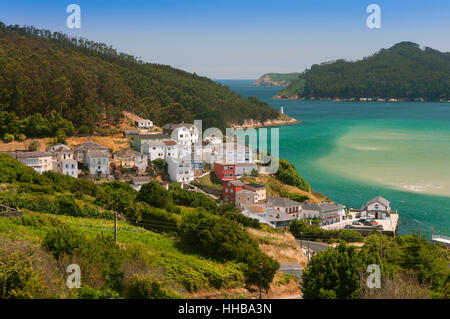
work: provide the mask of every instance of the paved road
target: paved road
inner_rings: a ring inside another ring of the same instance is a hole
[[[308,249],[315,253],[319,252],[320,251],[326,250],[329,246],[328,244],[324,243],[311,241],[301,240],[297,240],[297,241],[302,248]]]

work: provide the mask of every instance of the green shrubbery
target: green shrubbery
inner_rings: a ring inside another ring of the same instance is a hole
[[[0,251],[0,299],[10,298],[14,299],[21,298],[33,298],[39,295],[42,290],[42,285],[39,273],[33,269],[31,258],[23,255],[19,252],[14,253],[7,256]]]
[[[309,192],[311,189],[310,185],[299,175],[296,169],[289,161],[280,158],[279,163],[279,167],[277,172],[275,175],[277,179],[286,184],[297,187],[305,191]]]
[[[323,241],[331,243],[336,242],[342,239],[348,242],[362,242],[364,237],[358,231],[354,230],[347,229],[335,230],[327,230],[322,228],[316,223],[309,225],[307,221],[303,220],[294,220],[290,225],[290,232],[298,239],[304,239],[312,241]]]
[[[382,274],[382,287],[386,284],[386,289],[380,291],[382,298],[399,298],[406,294],[410,298],[423,298],[425,292],[429,297],[440,298],[448,298],[448,289],[450,281],[450,271],[448,267],[449,253],[445,247],[428,242],[425,237],[414,234],[394,237],[382,236],[383,253],[380,259],[379,248],[380,235],[374,234],[365,238],[363,248],[349,247],[342,241],[337,248],[330,248],[314,255],[303,274],[303,282],[302,289],[305,298],[363,298],[368,296],[365,281],[367,277],[366,267],[371,264],[379,264]],[[398,280],[397,288],[390,287]]]
[[[137,299],[181,299],[182,297],[177,293],[159,281],[154,279],[142,277],[143,276],[136,276],[131,279],[129,284],[125,292],[126,298]]]
[[[252,239],[248,233],[236,222],[226,218],[222,218],[208,213],[202,209],[194,212],[185,214],[180,225],[180,235],[181,243],[184,247],[202,254],[202,255],[225,261],[235,260],[245,264],[245,268],[244,273],[248,284],[258,284],[260,277],[259,262],[264,266],[262,278],[263,285],[267,290],[272,280],[275,273],[279,267],[279,263],[266,255],[260,249],[256,241]]]
[[[168,166],[167,162],[164,160],[159,158],[154,160],[153,159],[153,164],[160,169],[165,171],[166,172],[167,172]]]
[[[202,207],[209,212],[214,212],[217,210],[217,206],[215,202],[203,193],[188,191],[182,189],[180,183],[172,183],[169,188],[169,192],[172,198],[174,204],[179,205],[191,207],[198,208]]]
[[[143,202],[137,202],[136,205],[136,214],[138,217],[138,224],[147,229],[160,232],[177,232],[177,220],[173,216],[173,214],[169,213],[165,210],[158,208],[153,207]]]

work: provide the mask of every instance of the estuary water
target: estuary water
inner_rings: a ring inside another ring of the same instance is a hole
[[[285,158],[292,162],[300,173],[311,185],[313,189],[350,208],[359,208],[368,200],[380,194],[391,202],[391,207],[398,210],[400,216],[399,233],[403,234],[418,231],[429,235],[433,226],[435,234],[450,235],[450,103],[389,102],[352,102],[277,100],[271,99],[280,91],[279,87],[251,87],[252,80],[216,80],[244,97],[255,96],[279,110],[282,105],[285,113],[301,121],[301,123],[279,127],[280,139],[280,157]]]

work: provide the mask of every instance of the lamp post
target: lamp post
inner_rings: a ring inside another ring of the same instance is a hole
[[[262,299],[262,277],[263,265],[260,261],[259,265],[260,271],[260,284],[259,299]]]

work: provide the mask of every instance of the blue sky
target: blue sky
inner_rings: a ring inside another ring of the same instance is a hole
[[[301,71],[316,63],[342,58],[353,60],[369,55],[381,48],[391,46],[400,41],[411,41],[443,51],[450,51],[450,0],[421,1],[377,0],[368,1],[360,0],[294,0],[260,1],[236,0],[199,0],[181,1],[177,0],[115,1],[78,0],[62,1],[0,0],[0,20],[7,24],[31,25],[110,44],[120,51],[141,57],[146,61],[166,64],[215,79],[254,79],[267,72],[286,72]],[[68,29],[66,25],[66,8],[71,2],[81,6],[82,29]],[[366,25],[366,7],[373,2],[381,7],[381,29],[369,29]]]

